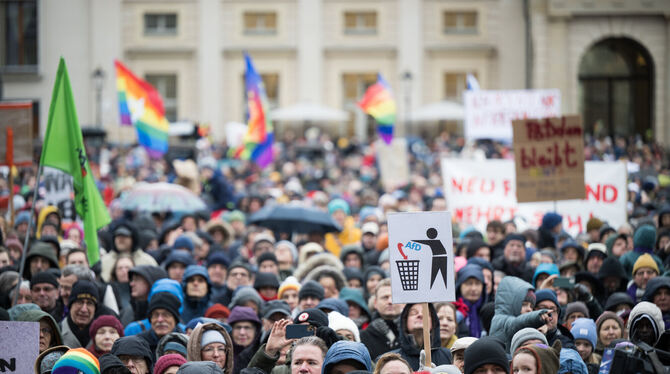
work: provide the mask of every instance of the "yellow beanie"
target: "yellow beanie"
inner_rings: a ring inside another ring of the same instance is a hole
[[[659,270],[658,266],[656,262],[650,254],[643,254],[638,258],[634,264],[633,270],[632,274],[635,275],[636,272],[641,268],[650,268],[656,271],[657,274],[659,274]]]

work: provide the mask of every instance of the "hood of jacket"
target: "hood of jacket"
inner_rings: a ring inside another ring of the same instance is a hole
[[[150,349],[149,343],[144,338],[137,336],[125,336],[127,337],[122,337],[116,340],[113,345],[110,353],[116,356],[122,355],[141,356],[149,363],[150,372],[153,372],[154,357]]]
[[[642,298],[642,302],[643,301],[653,302],[653,297],[656,292],[660,289],[664,287],[670,289],[670,277],[662,276],[658,276],[649,280],[646,287],[645,292]]]
[[[178,332],[170,332],[164,336],[160,339],[157,345],[156,352],[156,362],[162,356],[164,355],[165,347],[169,342],[175,342],[187,347],[189,337],[186,334]]]
[[[339,291],[347,285],[346,279],[343,273],[341,268],[335,266],[325,265],[321,265],[311,270],[304,278],[304,282],[312,280],[317,281],[322,277],[325,276],[333,278]]]
[[[627,329],[629,333],[628,337],[632,337],[634,335],[632,330],[633,324],[640,316],[645,315],[649,316],[651,322],[655,324],[656,338],[657,340],[665,330],[665,325],[662,314],[661,310],[655,304],[644,301],[640,301],[631,311],[627,323]]]
[[[138,249],[139,243],[139,236],[138,231],[135,226],[129,222],[125,220],[118,220],[120,221],[113,222],[110,226],[109,231],[111,234],[111,250],[112,250],[118,253],[119,252],[115,244],[114,237],[114,233],[118,228],[123,227],[127,228],[130,231],[132,244],[131,245],[131,253]]]
[[[151,286],[151,290],[148,297],[148,301],[151,301],[152,296],[160,292],[166,292],[170,293],[178,298],[180,302],[179,313],[183,312],[184,302],[185,297],[181,287],[180,283],[174,280],[166,278],[163,278],[158,280]]]
[[[572,349],[562,349],[560,353],[558,374],[565,374],[569,373],[576,374],[588,374],[588,370],[586,365],[583,361],[581,357],[578,352]]]
[[[61,333],[59,326],[51,315],[41,310],[29,310],[22,313],[17,317],[16,321],[38,322],[43,319],[49,324],[54,332],[52,336],[51,346],[58,346],[63,344]]]
[[[323,265],[327,265],[335,267],[340,270],[343,270],[343,265],[339,258],[330,253],[317,253],[301,263],[295,271],[294,276],[302,283],[307,274],[316,268]]]
[[[26,265],[23,272],[25,279],[31,279],[32,275],[30,272],[30,261],[33,257],[40,256],[46,258],[50,264],[50,268],[54,268],[58,269],[59,267],[56,251],[52,246],[52,245],[45,242],[39,241],[35,241],[30,247],[25,260]]]
[[[611,256],[605,259],[598,273],[598,277],[601,281],[607,277],[616,277],[622,279],[628,279],[622,264],[617,258]]]
[[[45,222],[48,215],[52,213],[56,213],[60,218],[59,220],[63,220],[57,206],[48,205],[43,208],[39,212],[35,234],[37,239],[40,239],[42,227]],[[61,230],[60,226],[58,229]]]
[[[233,342],[229,335],[223,326],[214,322],[197,325],[192,332],[188,341],[187,350],[187,361],[202,361],[201,352],[201,339],[205,331],[210,330],[216,330],[222,334],[226,343],[226,362],[225,373],[232,374],[233,372],[234,357],[233,352]]]
[[[408,315],[411,308],[414,304],[406,304],[400,316],[400,324],[398,340],[401,350],[410,355],[419,355],[421,348],[416,347],[411,333],[406,332]],[[432,322],[432,328],[430,333],[431,337],[431,351],[432,351],[441,347],[439,319],[432,303],[428,303]]]
[[[329,349],[324,360],[321,373],[323,374],[327,374],[332,367],[339,362],[346,360],[354,360],[364,365],[366,371],[372,371],[372,365],[370,356],[367,348],[361,343],[349,341],[336,341]]]
[[[519,278],[510,276],[506,276],[502,280],[499,285],[495,300],[495,314],[516,316],[520,313],[522,304],[529,290],[534,290],[533,286],[527,282]]]
[[[152,287],[154,283],[160,279],[168,278],[166,271],[161,268],[157,266],[149,265],[140,265],[134,267],[129,270],[129,277],[131,278],[133,273],[137,274],[144,278],[148,282],[150,287]]]

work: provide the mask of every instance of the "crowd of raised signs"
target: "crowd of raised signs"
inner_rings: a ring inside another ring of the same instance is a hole
[[[43,190],[33,202],[36,168],[20,168],[14,175],[14,226],[10,226],[9,211],[0,222],[0,320],[39,322],[39,356],[34,365],[34,373],[132,373],[136,374],[213,373],[370,373],[395,374],[416,372],[481,374],[486,373],[615,373],[624,366],[611,366],[617,359],[641,365],[639,372],[661,372],[670,356],[670,280],[670,205],[666,206],[670,182],[667,154],[660,147],[634,139],[586,139],[586,160],[620,160],[628,165],[628,223],[612,228],[606,216],[593,215],[584,232],[573,238],[564,231],[561,214],[546,212],[539,227],[517,227],[514,221],[490,221],[484,230],[453,221],[456,301],[430,304],[430,363],[426,359],[423,324],[425,315],[421,304],[392,304],[387,218],[391,212],[448,210],[440,170],[441,157],[483,158],[512,158],[511,147],[498,143],[466,144],[464,139],[443,134],[427,143],[416,139],[409,140],[410,184],[386,192],[381,183],[374,143],[357,143],[323,135],[299,140],[289,135],[276,144],[277,160],[263,171],[249,162],[226,159],[227,149],[199,139],[194,160],[150,160],[142,149],[107,145],[90,159],[113,222],[99,231],[100,261],[90,265],[81,224],[68,221],[57,207],[46,204]],[[207,210],[145,213],[123,210],[122,195],[141,182],[177,182],[207,202]],[[339,232],[279,233],[247,222],[249,217],[267,205],[291,203],[316,208],[331,216],[343,230]],[[8,177],[0,178],[0,196],[8,195]],[[19,274],[21,256],[26,257],[23,273]]]

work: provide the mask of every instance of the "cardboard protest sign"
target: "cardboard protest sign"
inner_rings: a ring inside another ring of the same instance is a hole
[[[513,121],[516,180],[516,194],[518,202],[531,202],[576,199],[583,199],[585,195],[584,184],[584,148],[582,120],[580,116],[565,116],[537,119],[526,119]]]
[[[560,91],[556,89],[546,90],[502,90],[498,91],[480,90],[473,91],[469,90],[464,92],[465,120],[465,135],[468,140],[485,139],[493,139],[508,142],[512,142],[512,121],[517,119],[553,117],[561,115],[561,98]]]
[[[58,207],[64,222],[73,222],[76,218],[76,213],[74,203],[73,180],[72,176],[57,169],[49,167],[44,167],[42,175],[43,175],[40,191],[40,195],[44,198],[47,205],[52,205]]]
[[[34,364],[39,354],[39,333],[40,326],[38,322],[26,322],[0,321],[0,342],[2,342],[2,347],[0,350],[0,373],[34,373]]]
[[[406,139],[395,137],[390,145],[378,140],[375,144],[381,177],[381,181],[386,191],[391,191],[409,184],[409,158],[407,150],[407,144]]]
[[[454,272],[454,262],[451,223],[451,214],[447,212],[413,212],[411,213],[396,213],[388,215],[389,244],[391,267],[392,299],[394,303],[408,303],[454,301],[455,297]]]
[[[17,165],[28,164],[32,164],[33,154],[33,114],[32,103],[28,102],[13,102],[11,103],[0,103],[0,165],[7,164],[6,155],[6,140],[7,128],[12,128],[13,132],[13,163]]]
[[[563,228],[572,235],[585,231],[587,221],[594,216],[607,221],[612,227],[618,227],[627,221],[626,201],[627,195],[627,183],[626,162],[603,162],[589,161],[585,162],[585,199],[566,200],[557,202],[517,203],[516,196],[516,184],[513,160],[469,160],[444,158],[441,163],[444,189],[448,207],[455,219],[463,228],[471,225],[484,232],[487,223],[494,219],[505,221],[516,218],[529,227],[535,228],[540,226],[543,215],[547,212],[556,211],[563,216]]]

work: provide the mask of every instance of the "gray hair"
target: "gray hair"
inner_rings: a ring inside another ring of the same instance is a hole
[[[61,276],[66,277],[74,274],[77,278],[77,280],[81,280],[94,281],[94,276],[92,271],[83,266],[79,265],[72,264],[66,266],[62,269]]]

